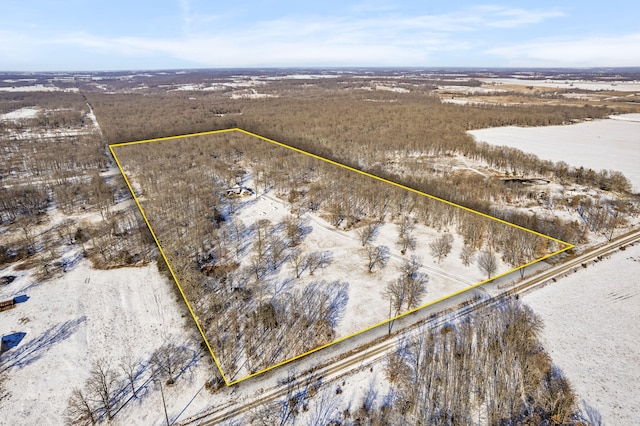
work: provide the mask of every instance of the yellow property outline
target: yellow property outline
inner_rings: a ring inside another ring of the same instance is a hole
[[[357,169],[262,136],[250,132],[239,128],[226,129],[187,134],[122,143],[110,144],[109,149],[118,167],[151,234],[182,296],[226,385],[230,386],[266,372],[330,346],[336,344],[360,334],[398,319],[437,303],[473,289],[486,283],[576,247],[574,245],[529,229],[463,206]],[[437,299],[403,313],[370,326],[364,329],[338,339],[286,360],[233,381],[229,381],[225,375],[218,360],[211,347],[182,288],[136,195],[114,151],[117,147],[198,136],[226,133],[228,132],[239,132],[320,160],[403,189],[444,203],[527,232],[531,233],[556,242],[564,246],[564,248],[522,265]]]

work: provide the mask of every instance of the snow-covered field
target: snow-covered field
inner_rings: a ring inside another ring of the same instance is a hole
[[[8,113],[0,115],[0,120],[17,120],[36,117],[40,110],[36,108],[30,108],[27,107],[12,111]]]
[[[640,245],[635,245],[608,258],[524,296],[524,301],[534,309],[544,321],[543,344],[557,366],[561,368],[574,386],[580,398],[599,411],[605,424],[614,425],[640,424],[640,320],[640,289],[637,284],[640,273]]]
[[[506,85],[512,85],[531,86],[552,88],[571,89],[577,89],[599,91],[603,90],[612,91],[624,91],[629,92],[640,91],[640,81],[612,81],[608,82],[604,81],[576,80],[555,80],[553,79],[539,80],[516,78],[484,78],[480,79],[487,84]]]
[[[410,91],[411,90],[405,88],[399,87],[394,87],[383,85],[376,85],[374,90],[378,90],[389,91],[399,93],[409,93]]]
[[[75,87],[62,89],[56,86],[50,85],[37,84],[33,85],[5,87],[0,87],[0,92],[50,92],[54,91],[73,92],[79,92],[79,89]]]
[[[176,299],[173,282],[158,273],[155,263],[141,268],[125,268],[102,271],[91,268],[88,262],[82,262],[61,277],[42,283],[35,282],[28,273],[13,271],[10,267],[0,271],[0,276],[14,275],[19,277],[9,285],[0,286],[0,300],[23,296],[15,308],[0,313],[0,335],[26,333],[20,343],[2,355],[0,368],[7,376],[5,385],[10,394],[8,399],[2,401],[2,425],[63,425],[63,414],[73,387],[82,387],[94,360],[105,357],[117,371],[120,360],[129,353],[141,361],[147,361],[153,351],[168,341],[184,342],[185,329],[182,324],[193,327],[182,301]],[[285,368],[212,394],[203,387],[215,372],[208,353],[201,352],[198,361],[172,386],[164,388],[169,419],[172,423],[225,404],[229,401],[250,401],[288,374]],[[380,363],[370,372],[368,367],[345,379],[344,396],[336,395],[334,384],[322,389],[323,397],[314,398],[308,416],[313,418],[317,405],[330,403],[331,411],[342,409],[351,398],[357,405],[370,387],[377,390],[380,397],[386,392]],[[143,375],[139,383],[139,398],[130,400],[109,425],[164,425],[165,421],[160,389],[152,383],[142,384],[149,374]],[[310,356],[297,366],[302,370],[313,367],[315,361]],[[332,353],[324,351],[325,359]],[[187,342],[193,347],[199,342]]]
[[[625,114],[614,118],[561,126],[533,127],[524,128],[511,126],[468,131],[479,141],[483,141],[496,145],[505,145],[533,153],[544,159],[563,161],[573,166],[584,166],[599,171],[603,169],[621,171],[630,180],[635,191],[640,191],[640,114]]]
[[[14,274],[18,278],[10,284],[0,286],[0,300],[18,297],[20,301],[15,308],[0,313],[0,335],[23,336],[19,343],[1,356],[0,371],[8,377],[5,383],[10,396],[0,403],[0,424],[62,424],[62,414],[73,387],[82,386],[94,359],[105,357],[116,366],[128,352],[143,361],[147,361],[153,351],[168,341],[185,343],[184,323],[193,330],[193,323],[181,300],[177,299],[172,281],[159,274],[155,264],[140,268],[125,268],[103,271],[93,269],[84,260],[62,276],[47,282],[37,282],[28,272],[0,269],[0,277]],[[526,296],[526,300],[545,320],[544,345],[572,382],[581,398],[601,412],[606,424],[640,424],[640,328],[640,291],[634,287],[640,270],[640,246],[635,246]],[[629,114],[588,123],[540,128],[499,128],[471,132],[479,139],[498,144],[514,146],[542,157],[593,168],[621,170],[631,180],[637,192],[640,188],[640,114]],[[180,420],[212,406],[219,406],[228,398],[254,399],[268,377],[251,380],[212,396],[202,385],[214,374],[207,352],[174,386],[164,389],[171,421]],[[338,334],[343,336],[386,318],[389,310],[378,283],[336,261],[324,271],[317,272],[318,279],[340,279],[352,282],[348,311],[356,313],[339,324]],[[427,299],[432,300],[485,278],[476,266],[460,267],[458,259],[461,243],[456,236],[453,252],[440,264],[436,264],[428,253],[428,242],[435,236],[422,229],[419,233],[418,251],[431,278]],[[159,390],[151,384],[143,391],[146,396],[127,404],[111,425],[164,425],[164,415]],[[333,411],[343,408],[339,402],[350,397],[357,405],[370,387],[382,395],[386,392],[382,365],[378,364],[371,373],[367,368],[347,378],[343,397],[335,395],[335,387],[327,388],[326,398]],[[336,232],[322,218],[310,216],[313,231],[308,242],[318,248],[334,250],[334,260],[351,255],[360,249],[354,232]],[[265,197],[252,206],[254,218],[265,216],[275,221],[287,213],[285,204]],[[385,225],[375,243],[388,245],[395,253],[396,225]],[[53,91],[64,90],[52,85],[37,85],[20,87],[1,87],[0,91]],[[0,116],[4,121],[34,117],[39,110],[24,108]],[[379,273],[380,282],[395,277],[402,256],[396,255],[387,269]],[[602,87],[586,82],[593,90],[632,90],[621,84],[599,83]],[[57,131],[32,133],[27,130],[15,137],[54,137]],[[230,87],[246,87],[264,83],[226,83]],[[285,374],[286,368],[274,371],[269,379]],[[256,97],[269,96],[252,91],[243,96]],[[555,87],[569,87],[563,82],[547,82]],[[462,89],[497,92],[497,89],[478,88]],[[633,90],[640,90],[640,83],[630,83]],[[364,268],[363,260],[357,255],[358,266]],[[208,88],[187,88],[181,90],[212,90]],[[76,134],[67,128],[64,134]],[[95,116],[89,115],[97,128]]]
[[[181,344],[185,342],[183,326],[187,320],[173,290],[174,284],[159,273],[155,264],[139,268],[126,268],[103,271],[92,269],[87,262],[81,262],[74,269],[60,277],[48,282],[37,282],[28,273],[12,271],[10,267],[0,271],[1,276],[14,275],[19,277],[10,284],[0,286],[0,300],[18,297],[23,301],[14,308],[0,313],[0,334],[4,336],[25,334],[18,345],[1,355],[0,369],[7,377],[6,387],[11,396],[3,404],[2,424],[12,425],[29,424],[56,425],[64,423],[62,415],[73,387],[82,387],[94,360],[106,357],[117,370],[119,361],[128,353],[141,360],[148,360],[153,351],[169,340]],[[152,415],[138,424],[151,424],[156,421],[156,415]],[[135,417],[147,415],[144,411],[137,411]],[[148,400],[155,400],[155,393]],[[132,405],[142,403],[135,400]]]
[[[269,98],[278,97],[277,95],[261,93],[258,93],[255,89],[251,89],[249,92],[243,91],[239,93],[232,93],[230,96],[231,99],[254,99]]]
[[[451,98],[442,98],[439,100],[443,103],[448,103],[462,105],[482,105],[491,104],[488,102],[479,101],[467,99]]]

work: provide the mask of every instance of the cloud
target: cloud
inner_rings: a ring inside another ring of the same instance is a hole
[[[290,66],[425,65],[432,64],[447,65],[437,61],[438,54],[463,57],[471,52],[476,53],[480,49],[483,31],[494,29],[510,29],[531,25],[562,16],[558,10],[534,10],[497,6],[478,6],[451,13],[411,15],[401,13],[383,1],[365,1],[354,7],[364,9],[378,9],[381,13],[334,16],[321,15],[285,15],[275,19],[251,21],[241,25],[220,15],[206,15],[195,9],[189,0],[178,0],[179,15],[174,18],[183,31],[173,36],[163,34],[156,37],[134,35],[109,37],[83,32],[71,32],[42,36],[32,35],[17,37],[2,37],[6,40],[19,40],[16,51],[31,52],[31,57],[52,52],[58,49],[62,52],[77,51],[74,55],[82,62],[83,52],[111,56],[116,63],[118,58],[140,58],[141,68],[152,66],[145,59],[163,57],[163,64],[170,60],[181,66],[203,66],[220,67],[243,66]],[[509,46],[491,53],[497,56],[508,56]],[[8,49],[0,44],[0,53]]]
[[[518,8],[511,8],[495,6],[479,6],[477,9],[485,21],[486,27],[501,28],[513,28],[540,23],[546,20],[556,18],[560,18],[566,16],[563,12],[557,9],[545,10],[529,10]]]
[[[181,12],[181,16],[183,23],[183,30],[185,34],[189,34],[191,31],[192,20],[191,5],[189,0],[179,0],[178,4]]]
[[[567,66],[586,67],[609,66],[613,67],[640,66],[640,32],[616,36],[608,35],[569,39],[550,38],[488,49],[484,53],[505,58],[510,66]]]
[[[387,13],[394,10],[397,10],[398,6],[397,4],[393,2],[374,0],[366,0],[355,4],[350,7],[350,10],[358,13],[383,12]]]

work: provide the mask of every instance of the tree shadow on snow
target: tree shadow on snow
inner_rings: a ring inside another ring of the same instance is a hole
[[[67,339],[76,332],[80,324],[86,321],[86,317],[82,316],[74,320],[70,320],[52,327],[45,331],[38,337],[27,342],[26,344],[15,350],[8,351],[0,356],[0,363],[4,366],[0,371],[1,373],[13,367],[17,367],[21,368],[34,362],[41,358],[52,346]]]

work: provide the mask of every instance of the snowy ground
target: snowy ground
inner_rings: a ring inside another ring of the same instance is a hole
[[[604,81],[574,80],[556,80],[550,79],[542,80],[538,80],[515,78],[492,78],[484,79],[480,79],[487,84],[506,85],[516,85],[568,89],[577,89],[597,91],[603,90],[614,91],[625,91],[627,92],[640,91],[640,81],[612,81],[608,82]]]
[[[9,285],[0,285],[0,301],[19,296],[21,301],[15,308],[0,313],[0,335],[25,333],[19,344],[1,356],[0,370],[9,375],[6,385],[11,396],[0,403],[3,424],[61,424],[63,411],[72,388],[83,384],[93,359],[106,356],[116,363],[129,350],[143,360],[170,338],[184,343],[184,323],[190,324],[181,301],[176,301],[174,283],[158,273],[155,263],[145,267],[98,271],[83,262],[59,278],[43,283],[35,282],[29,274],[9,268],[0,269],[0,276],[17,275],[17,279]],[[525,297],[545,321],[544,345],[575,386],[580,396],[602,413],[608,424],[638,424],[640,411],[639,332],[633,325],[640,323],[638,290],[633,285],[640,270],[640,247],[636,246]],[[239,395],[248,400],[260,393],[264,381],[285,374],[286,368],[222,391],[213,397],[202,385],[214,373],[207,353],[198,363],[172,387],[165,389],[170,420],[180,420]],[[112,425],[162,425],[164,420],[159,390],[150,386],[145,397],[128,404]],[[636,190],[640,190],[640,183],[620,166],[625,164],[638,174],[638,137],[633,147],[615,160],[615,166],[602,165],[603,157],[590,151],[562,148],[560,159],[576,165],[587,164],[574,155],[597,158],[596,169],[611,168],[621,170],[633,180]],[[381,366],[376,366],[372,372],[367,368],[346,380],[344,396],[353,395],[353,403],[358,405],[369,388],[376,389],[381,397],[385,390]],[[615,116],[634,126],[623,132],[613,120],[601,121],[612,127],[605,134],[640,135],[637,115]],[[0,88],[0,91],[41,91],[62,90],[53,86],[35,85],[30,87]],[[381,234],[377,243],[393,246],[395,231],[390,224]],[[460,246],[456,245],[452,254],[438,267],[444,271],[452,270],[449,262],[455,263]],[[474,282],[482,278],[476,266],[470,266],[467,279]],[[571,136],[580,140],[590,140],[592,129]],[[422,253],[426,266],[437,267],[428,254]],[[379,293],[362,290],[365,298],[376,298]],[[327,394],[330,406],[334,404],[332,387]],[[576,129],[583,125],[559,126],[560,129]],[[274,207],[269,202],[257,214]],[[386,314],[386,309],[366,314]],[[615,89],[605,82],[609,90],[622,90],[620,85]],[[436,283],[436,274],[431,272],[432,284]],[[588,149],[599,146],[597,139]],[[320,224],[314,223],[318,233]],[[313,356],[304,360],[311,363]],[[27,117],[2,117],[12,119]]]
[[[0,114],[0,120],[17,120],[36,117],[40,110],[36,108],[30,108],[27,107],[15,110],[5,114]]]
[[[92,269],[87,262],[81,262],[72,270],[57,279],[42,283],[34,282],[28,274],[7,268],[0,271],[0,276],[17,275],[17,279],[8,285],[0,286],[0,300],[23,296],[15,308],[0,313],[0,335],[26,333],[19,344],[2,355],[0,368],[7,376],[6,386],[10,393],[7,400],[2,401],[3,424],[25,424],[58,425],[63,423],[63,414],[72,389],[83,385],[93,360],[106,357],[116,369],[121,358],[130,352],[138,359],[147,360],[153,351],[169,340],[185,342],[184,324],[193,327],[181,301],[177,301],[173,282],[159,274],[155,263],[141,268],[124,268],[104,271]],[[289,369],[283,368],[212,394],[203,386],[216,372],[208,353],[200,352],[198,361],[172,386],[164,388],[170,422],[181,421],[212,408],[226,405],[230,401],[249,401],[285,377]],[[336,397],[334,384],[323,389],[324,398],[315,397],[308,415],[313,417],[318,403],[329,404],[332,413],[345,408],[344,403],[352,398],[355,410],[370,387],[376,390],[380,398],[386,390],[381,364],[371,373],[368,367],[345,379],[344,394]],[[142,376],[139,398],[129,401],[110,424],[115,425],[165,425],[160,390],[154,383],[143,384]],[[317,362],[310,356],[296,364],[300,371],[310,368]],[[330,357],[332,352],[323,351],[324,358]],[[358,344],[364,344],[363,338],[357,337]],[[192,348],[198,343],[187,342]]]
[[[622,172],[630,180],[635,191],[640,191],[640,121],[637,114],[625,114],[614,118],[561,126],[533,127],[524,128],[510,126],[469,131],[479,141],[483,141],[496,145],[504,145],[517,148],[535,154],[544,159],[563,161],[573,166],[584,166],[595,170],[610,169]]]
[[[427,303],[464,289],[486,278],[481,270],[474,264],[467,267],[462,266],[459,255],[464,243],[458,235],[454,234],[453,251],[438,264],[429,252],[428,244],[440,235],[437,231],[423,227],[418,227],[415,234],[417,242],[416,251],[403,256],[395,243],[398,235],[398,225],[388,223],[382,226],[374,245],[384,245],[390,248],[391,258],[388,266],[384,269],[369,273],[362,252],[363,248],[359,241],[355,230],[346,231],[338,230],[317,215],[308,212],[302,217],[307,220],[306,226],[314,229],[306,237],[302,247],[308,251],[332,251],[332,263],[324,270],[318,270],[311,278],[308,271],[304,273],[301,282],[307,282],[313,279],[323,279],[329,281],[337,279],[349,283],[349,298],[344,319],[338,324],[337,337],[343,337],[364,329],[389,318],[389,303],[383,294],[386,284],[399,276],[399,268],[404,260],[414,254],[418,255],[422,260],[423,265],[422,272],[429,275],[428,291],[421,303]],[[242,208],[240,216],[247,226],[260,219],[269,219],[273,224],[281,221],[289,212],[286,204],[271,195],[261,195],[246,208]],[[500,267],[495,275],[513,269],[498,260]],[[293,269],[288,265],[284,265],[284,275],[294,276]]]
[[[484,105],[491,104],[488,102],[478,101],[469,99],[451,98],[445,98],[447,97],[439,99],[443,103],[448,103],[462,105]]]
[[[606,259],[525,296],[524,299],[544,320],[543,345],[550,354],[555,364],[561,368],[574,386],[578,396],[601,413],[604,424],[621,425],[640,424],[640,322],[640,291],[637,278],[640,274],[640,244],[617,253]]]
[[[177,304],[172,282],[160,275],[155,264],[140,268],[125,268],[106,271],[93,270],[87,262],[82,262],[69,272],[49,282],[35,282],[28,273],[0,270],[0,275],[18,275],[17,279],[11,284],[0,286],[0,299],[21,298],[15,308],[1,313],[0,334],[5,336],[17,333],[26,333],[19,344],[2,355],[0,370],[7,370],[7,387],[10,393],[8,401],[4,401],[3,424],[61,424],[63,412],[73,387],[82,386],[93,361],[102,357],[109,359],[115,367],[126,353],[131,352],[137,358],[148,359],[152,352],[168,340],[184,343],[184,310]]]
[[[0,92],[50,92],[54,91],[73,92],[79,92],[79,89],[74,87],[68,88],[63,89],[56,86],[50,85],[36,84],[28,86],[4,87],[0,87]]]
[[[635,284],[635,279],[640,273],[640,244],[597,263],[524,296],[524,302],[531,306],[544,321],[542,344],[550,354],[555,365],[562,369],[576,390],[579,400],[598,410],[605,425],[623,425],[640,424],[640,332],[637,326],[640,322],[640,291]],[[309,401],[309,411],[298,416],[298,424],[311,424],[320,409],[337,418],[346,407],[353,412],[360,407],[367,395],[375,395],[375,404],[380,404],[388,392],[384,374],[384,361],[378,361],[371,366],[365,365],[337,381],[324,386],[320,394]],[[336,398],[335,390],[339,387],[343,393]]]

